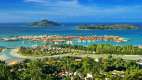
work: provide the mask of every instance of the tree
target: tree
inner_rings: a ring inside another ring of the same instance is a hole
[[[20,80],[42,80],[41,74],[42,76],[41,72],[41,68],[39,67],[41,67],[41,63],[37,61],[32,61],[29,63],[27,63],[27,67],[23,70],[25,71],[20,72],[19,75]]]
[[[5,63],[0,61],[0,79],[3,80],[11,80],[12,79],[12,75],[10,71],[10,69]]]

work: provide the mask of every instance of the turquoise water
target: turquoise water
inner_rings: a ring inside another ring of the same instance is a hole
[[[0,37],[9,37],[25,35],[65,35],[63,36],[67,35],[71,35],[84,36],[95,36],[108,35],[121,36],[126,38],[127,40],[128,38],[128,42],[124,42],[120,43],[109,41],[102,41],[90,42],[88,43],[89,45],[94,44],[99,44],[103,43],[105,44],[109,43],[107,44],[122,45],[142,45],[142,31],[141,29],[137,30],[77,30],[77,25],[79,24],[65,24],[64,26],[60,26],[45,28],[34,28],[30,26],[29,26],[26,24],[0,24]],[[25,41],[7,41],[9,42],[0,41],[0,46],[4,47],[8,47],[13,48],[23,46],[29,47],[38,45],[42,45],[46,44],[43,42],[39,42]],[[135,23],[135,25],[139,25],[141,27],[142,24],[140,23]],[[85,41],[84,43],[81,43],[79,44],[86,45]]]
[[[38,42],[34,41],[36,42],[32,41],[25,41],[21,40],[23,41],[0,41],[0,46],[3,47],[12,48],[19,47],[23,47],[21,46],[26,47],[40,46],[45,45],[45,42]]]
[[[6,59],[8,60],[13,59],[17,59],[17,57],[15,57],[10,54],[12,50],[11,49],[7,49],[2,52],[0,54],[2,56]]]

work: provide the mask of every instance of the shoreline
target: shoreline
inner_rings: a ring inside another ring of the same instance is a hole
[[[6,49],[3,48],[0,52],[0,61],[5,61],[6,60],[6,56],[5,58],[2,54],[1,56],[2,52]]]
[[[0,61],[5,61],[6,59],[4,56],[0,55]]]
[[[28,58],[28,56],[24,56],[20,54],[16,53],[18,52],[16,49],[16,48],[12,50],[10,54],[15,57],[23,59],[26,58]]]

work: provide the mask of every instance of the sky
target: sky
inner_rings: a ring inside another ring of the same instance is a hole
[[[6,22],[27,22],[36,21],[44,19],[47,19],[60,22],[142,22],[142,0],[0,0],[0,21],[1,23]]]

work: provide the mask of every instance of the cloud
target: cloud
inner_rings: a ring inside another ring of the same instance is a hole
[[[47,1],[48,0],[25,0],[25,2],[30,2],[39,3],[43,3]]]
[[[115,5],[112,7],[106,7],[106,5],[111,4],[107,2],[105,6],[100,6],[99,7],[98,2],[94,2],[94,0],[24,0],[24,4],[26,4],[26,6],[22,7],[25,9],[23,9],[12,11],[9,10],[8,14],[4,16],[12,16],[11,20],[13,17],[17,17],[17,19],[22,20],[24,19],[27,20],[31,18],[34,19],[39,19],[47,18],[55,20],[63,21],[67,21],[71,19],[72,19],[72,21],[82,20],[86,21],[87,20],[93,21],[94,20],[101,20],[99,21],[108,20],[106,19],[111,20],[117,19],[115,20],[124,19],[140,19],[142,13],[141,8],[142,10],[142,6],[140,5],[130,5],[132,6],[124,5]],[[89,2],[82,2],[80,1],[91,1]],[[2,16],[5,14],[0,13],[1,14],[0,16]],[[88,4],[88,5],[84,5],[84,4]],[[97,0],[95,1],[100,1],[98,0]],[[89,5],[90,3],[92,5]],[[3,11],[2,11],[0,12],[5,12]],[[90,2],[92,1],[93,3]],[[105,0],[101,0],[103,1]],[[27,5],[28,3],[28,7]],[[29,8],[30,7],[32,8]]]
[[[47,4],[45,3],[53,2],[53,3],[62,1],[63,2],[77,1],[78,0],[25,0],[25,2],[38,3]]]
[[[96,4],[95,5],[102,7],[101,6],[109,7],[116,6],[126,6],[130,5],[128,6],[132,5],[130,6],[138,5],[142,5],[142,1],[140,0],[78,0],[78,2],[82,5],[88,6]]]
[[[100,2],[102,2],[98,0],[94,1],[95,0],[25,0],[28,2],[34,2],[37,9],[40,9],[38,10],[33,12],[34,15],[34,13],[36,14],[52,16],[56,16],[71,17],[77,17],[90,16],[98,18],[103,18],[108,17],[106,18],[113,17],[134,17],[135,14],[140,15],[140,13],[142,13],[140,10],[141,10],[142,6],[138,6],[137,4],[137,6],[133,5],[134,6],[128,6],[118,5],[114,7],[108,7],[102,6],[101,7],[96,3]],[[83,3],[85,4],[90,4],[92,1],[93,5],[82,5]],[[115,3],[119,1],[117,0],[111,2]],[[107,3],[110,4],[108,1],[106,4],[107,6]],[[122,0],[120,1],[119,2],[120,2],[124,1]],[[103,1],[104,1],[106,0],[102,0],[103,3]],[[135,11],[135,12],[133,11],[134,9]],[[110,1],[112,0],[108,0]],[[84,2],[86,1],[86,3]],[[97,2],[95,1],[99,1]]]

